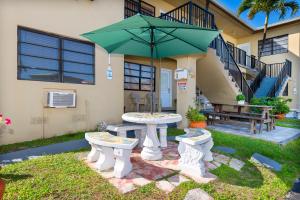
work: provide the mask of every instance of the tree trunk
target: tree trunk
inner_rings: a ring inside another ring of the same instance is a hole
[[[269,18],[269,14],[266,14],[266,16],[264,26],[263,38],[262,43],[261,49],[260,49],[258,57],[258,62],[260,61],[262,54],[262,52],[264,48],[266,38],[268,25]]]

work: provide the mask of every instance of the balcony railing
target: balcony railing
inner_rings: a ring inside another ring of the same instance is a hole
[[[192,25],[196,25],[203,28],[216,29],[217,28],[214,22],[214,15],[206,10],[191,2],[189,2],[171,11],[160,16],[160,18],[167,20],[180,22],[183,23],[187,23]],[[216,53],[221,59],[224,64],[224,68],[229,71],[230,75],[231,75],[242,92],[245,96],[248,103],[253,96],[253,93],[251,89],[243,75],[239,67],[229,49],[226,43],[220,34],[211,44],[210,47],[216,49]]]
[[[199,26],[205,28],[211,29],[215,29],[214,20],[214,15],[206,10],[195,4],[191,2],[182,5],[166,13],[161,15],[160,18],[162,19],[184,23]]]
[[[244,66],[251,69],[254,69],[259,72],[264,68],[267,64],[261,61],[258,61],[254,55],[247,55],[247,52],[239,48],[233,46],[229,44],[228,46],[230,50],[230,51],[234,58],[237,64]]]
[[[144,15],[151,16],[155,17],[155,8],[154,6],[143,1],[137,0],[125,0],[124,11],[124,18],[126,18],[130,17],[139,13]]]

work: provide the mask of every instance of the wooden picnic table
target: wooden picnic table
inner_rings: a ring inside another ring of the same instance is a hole
[[[212,104],[214,108],[214,112],[207,114],[212,116],[212,123],[213,123],[217,116],[226,121],[232,118],[234,118],[240,120],[249,120],[251,124],[250,131],[254,133],[256,133],[256,123],[260,123],[260,127],[259,131],[261,134],[263,124],[267,124],[267,131],[270,131],[275,128],[275,124],[274,119],[271,115],[270,112],[271,111],[273,107],[271,106],[258,105],[254,105],[244,104],[245,105],[237,104],[236,104],[214,103],[212,103]],[[256,108],[262,110],[261,114],[248,112],[242,112],[243,107],[244,108]],[[229,107],[233,108],[233,110],[237,109],[237,112],[233,111],[224,111],[224,107]]]
[[[223,112],[223,107],[225,106],[234,107],[232,108],[237,108],[237,113],[241,113],[243,107],[244,108],[257,108],[262,110],[263,112],[268,113],[270,114],[270,110],[271,111],[273,107],[271,106],[258,105],[254,105],[244,104],[245,105],[237,104],[226,104],[222,103],[224,104],[218,103],[212,103],[215,112]]]

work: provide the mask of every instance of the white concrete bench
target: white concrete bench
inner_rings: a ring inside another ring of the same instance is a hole
[[[146,133],[146,125],[142,124],[125,123],[123,124],[113,125],[109,125],[107,126],[107,130],[110,131],[117,132],[117,135],[123,137],[127,137],[127,131],[133,131],[135,132],[135,136],[139,139],[138,147],[143,147],[143,143],[145,139]],[[166,148],[167,146],[167,130],[168,126],[165,124],[159,124],[157,127],[158,131],[159,129],[160,137],[160,145],[162,148]]]
[[[142,124],[124,123],[125,124],[112,125],[108,125],[106,129],[109,131],[117,132],[117,135],[121,137],[127,137],[127,131],[134,131],[135,133],[136,138],[140,139],[139,140],[138,146],[141,147],[143,147],[143,143],[145,138],[146,132],[146,126]]]
[[[175,140],[179,141],[178,151],[180,155],[179,164],[181,171],[185,174],[189,176],[197,176],[202,177],[206,174],[205,168],[204,161],[212,161],[213,159],[211,151],[210,151],[213,146],[213,141],[210,132],[204,129],[185,129],[186,135],[176,136]]]
[[[114,176],[117,178],[121,178],[127,175],[132,169],[132,165],[130,161],[130,157],[132,150],[137,144],[139,140],[132,138],[126,138],[112,135],[107,132],[91,132],[85,134],[85,138],[90,144],[92,148],[90,153],[88,154],[87,159],[90,162],[96,162],[96,168],[101,171],[109,169],[114,167]]]

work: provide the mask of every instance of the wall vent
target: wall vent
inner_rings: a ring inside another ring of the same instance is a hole
[[[48,92],[48,107],[57,108],[72,108],[76,107],[76,93],[72,92]]]

